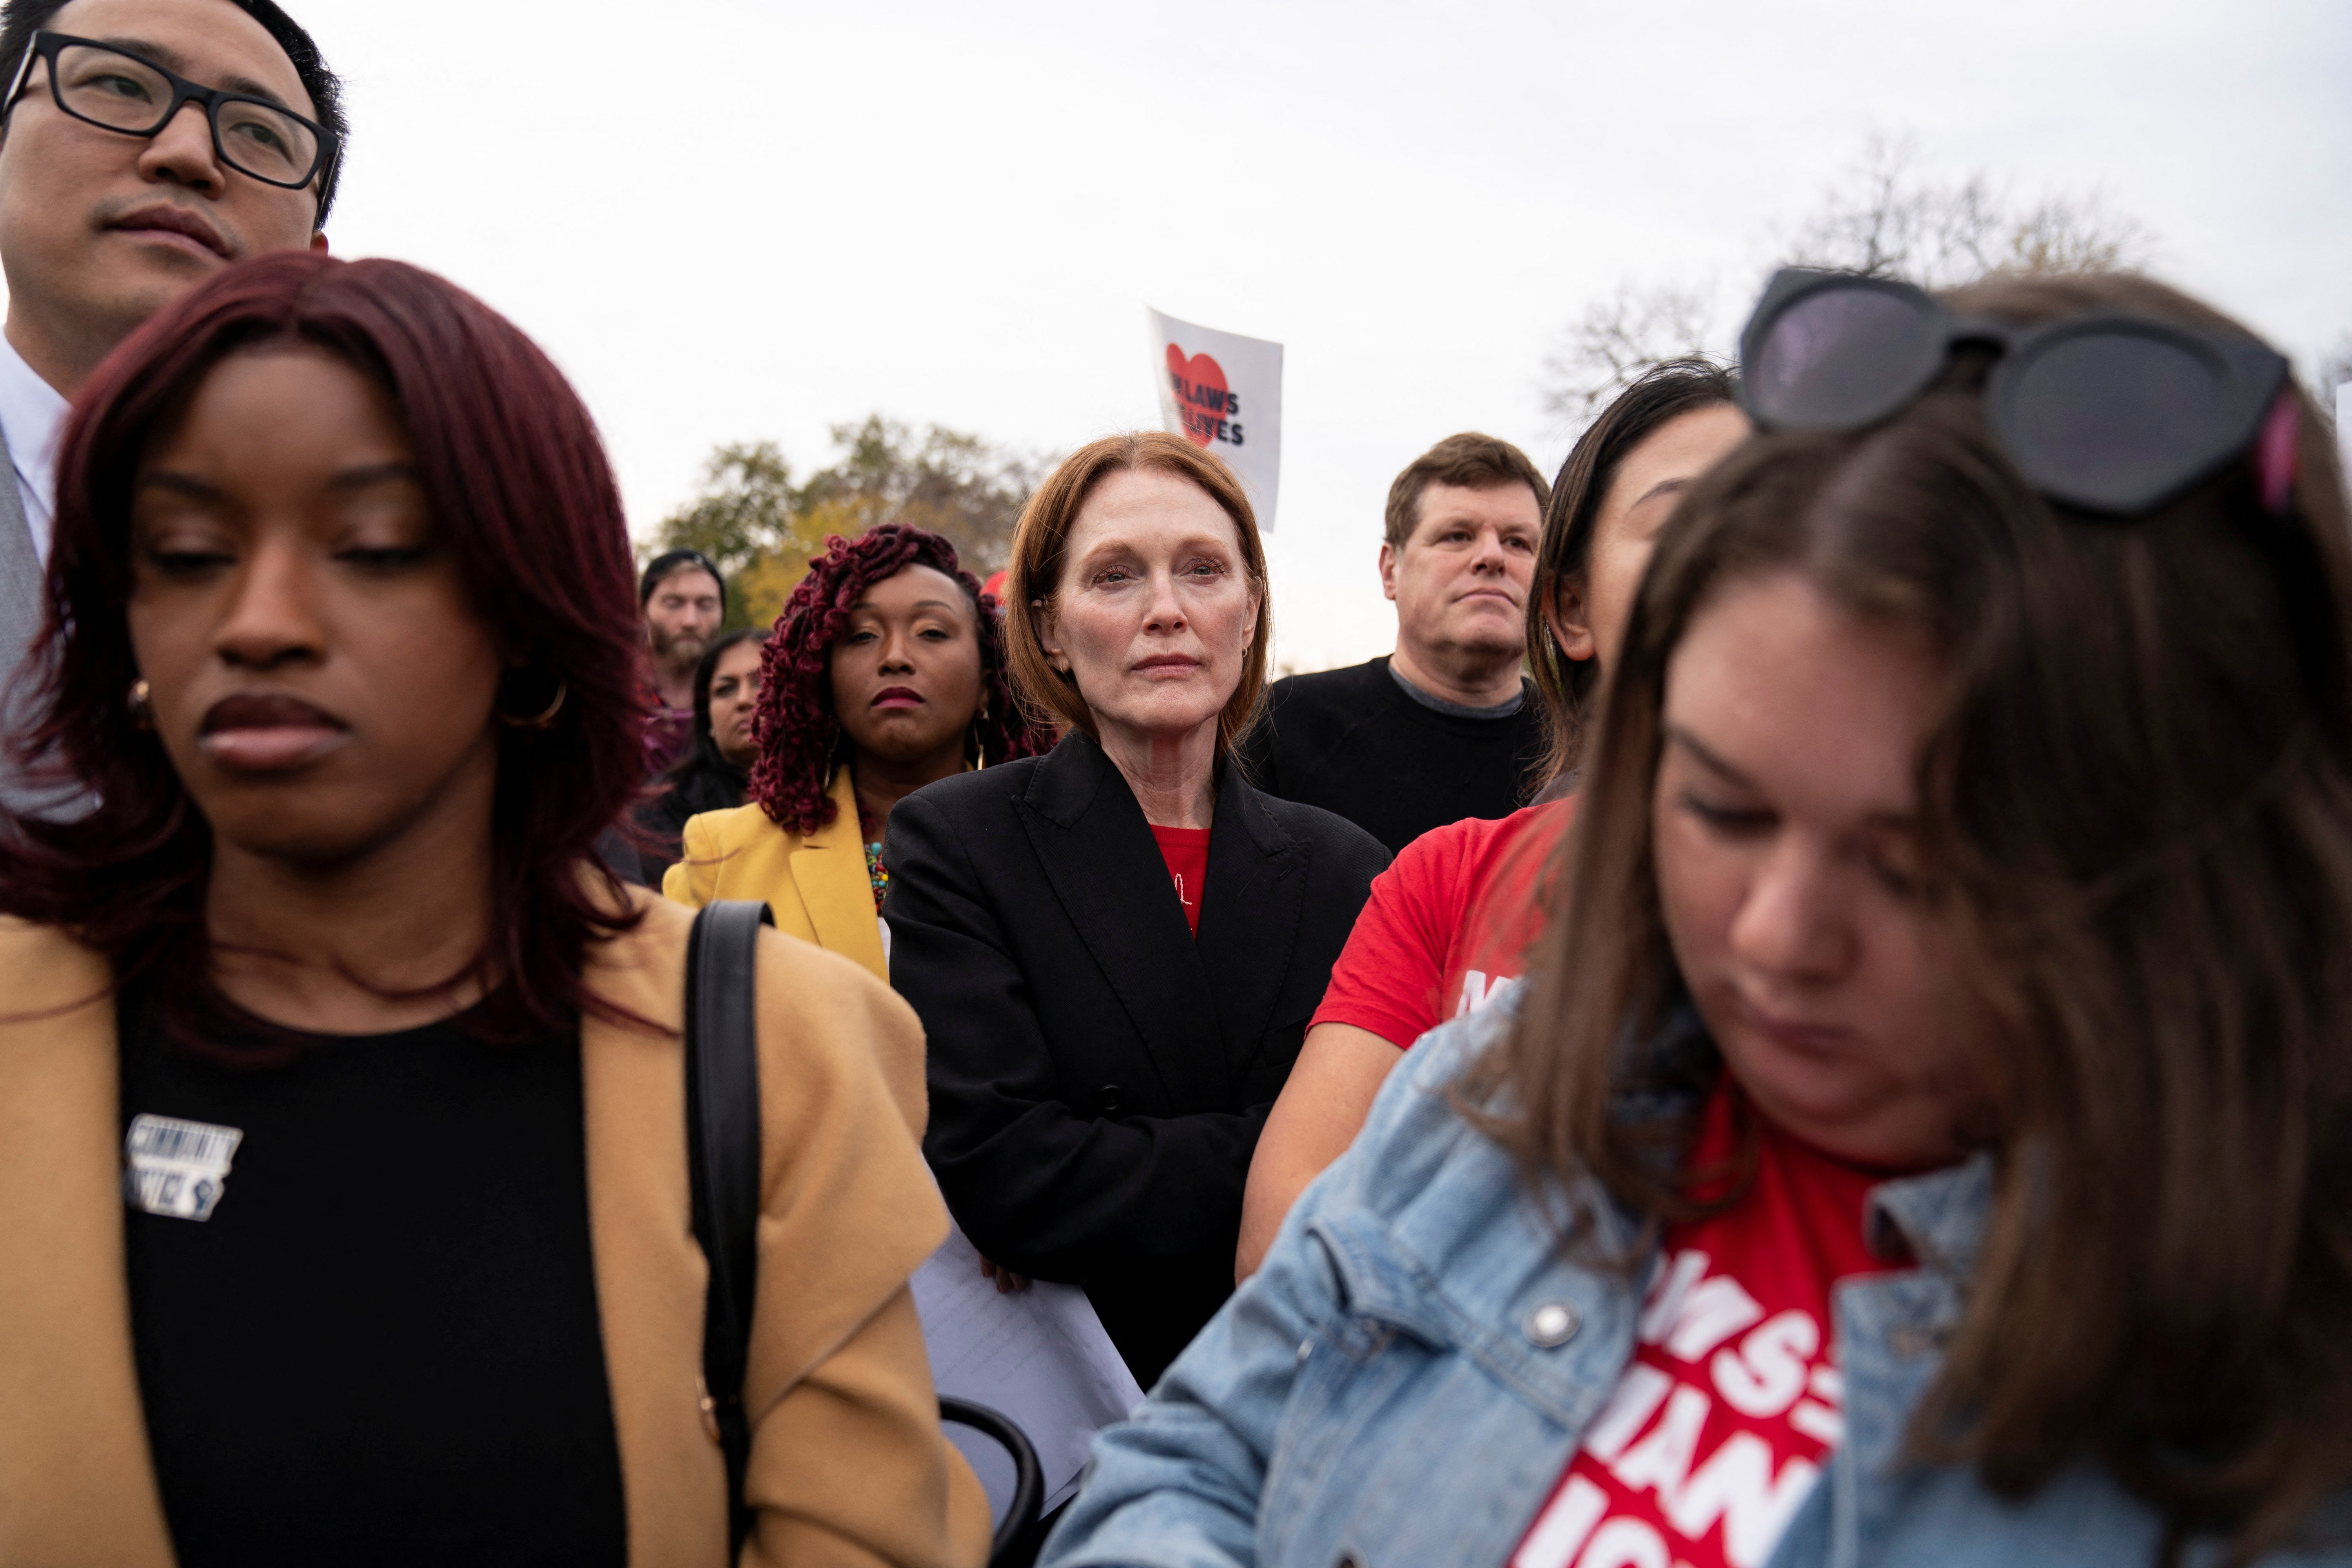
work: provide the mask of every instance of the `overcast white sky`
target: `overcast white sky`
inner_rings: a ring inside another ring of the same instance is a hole
[[[2342,0],[1631,0],[1617,5],[808,5],[763,0],[550,1],[287,0],[347,79],[356,137],[331,237],[341,253],[399,256],[447,274],[517,320],[572,374],[604,428],[639,531],[687,498],[716,442],[772,437],[804,470],[827,458],[826,426],[878,411],[1048,452],[1156,419],[1142,308],[1286,344],[1284,473],[1273,558],[1279,660],[1309,668],[1382,652],[1393,633],[1374,569],[1382,497],[1394,471],[1440,436],[1476,427],[1521,442],[1549,472],[1566,450],[1539,411],[1540,363],[1566,321],[1626,277],[1715,287],[1734,317],[1783,231],[1878,132],[1915,135],[1932,172],[1984,171],[2022,195],[2095,188],[2156,234],[2156,271],[2248,320],[2306,367],[2352,331],[2352,6]]]

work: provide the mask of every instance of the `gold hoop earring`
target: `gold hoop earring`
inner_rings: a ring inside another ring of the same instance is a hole
[[[499,710],[495,715],[500,723],[511,728],[543,731],[551,729],[568,696],[568,683],[559,679],[554,697],[542,711],[530,717],[517,717]]]
[[[126,707],[135,727],[142,731],[152,731],[153,727],[152,706],[152,689],[147,679],[139,677],[131,684],[126,700]]]

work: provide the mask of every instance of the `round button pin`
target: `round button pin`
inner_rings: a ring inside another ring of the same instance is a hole
[[[1566,1342],[1575,1335],[1580,1325],[1579,1315],[1571,1306],[1562,1301],[1539,1305],[1528,1315],[1524,1327],[1527,1339],[1538,1348],[1552,1348]]]

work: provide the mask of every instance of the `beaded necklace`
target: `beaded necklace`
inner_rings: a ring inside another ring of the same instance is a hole
[[[861,841],[869,878],[869,881],[877,914],[881,911],[889,883],[889,872],[880,858],[883,844],[874,834],[874,823],[869,814],[861,806],[858,815]]]

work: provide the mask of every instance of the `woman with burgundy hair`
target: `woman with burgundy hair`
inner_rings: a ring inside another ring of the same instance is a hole
[[[681,1026],[688,917],[596,868],[590,847],[638,787],[637,619],[620,500],[588,414],[549,360],[510,324],[446,282],[400,263],[282,252],[236,265],[157,315],[95,372],[65,432],[28,766],[88,787],[89,809],[70,821],[1,816],[0,1086],[0,1563],[713,1563],[728,1553],[731,1500],[698,1394],[707,1269],[691,1237]],[[984,1500],[943,1443],[907,1278],[946,1231],[919,1156],[921,1034],[907,1006],[850,963],[772,936],[759,947],[756,1009],[765,1173],[745,1405],[751,1425],[750,1559],[977,1563],[988,1531]]]
[[[1051,730],[1033,724],[1006,685],[1004,647],[994,605],[941,536],[907,524],[883,524],[853,540],[835,536],[790,596],[764,650],[754,731],[758,750],[743,806],[696,816],[686,824],[683,858],[665,874],[664,893],[692,907],[722,898],[766,900],[782,930],[836,952],[887,981],[889,931],[879,917],[889,876],[880,856],[884,830],[895,804],[923,786],[982,764],[1040,753],[1053,744]]]

